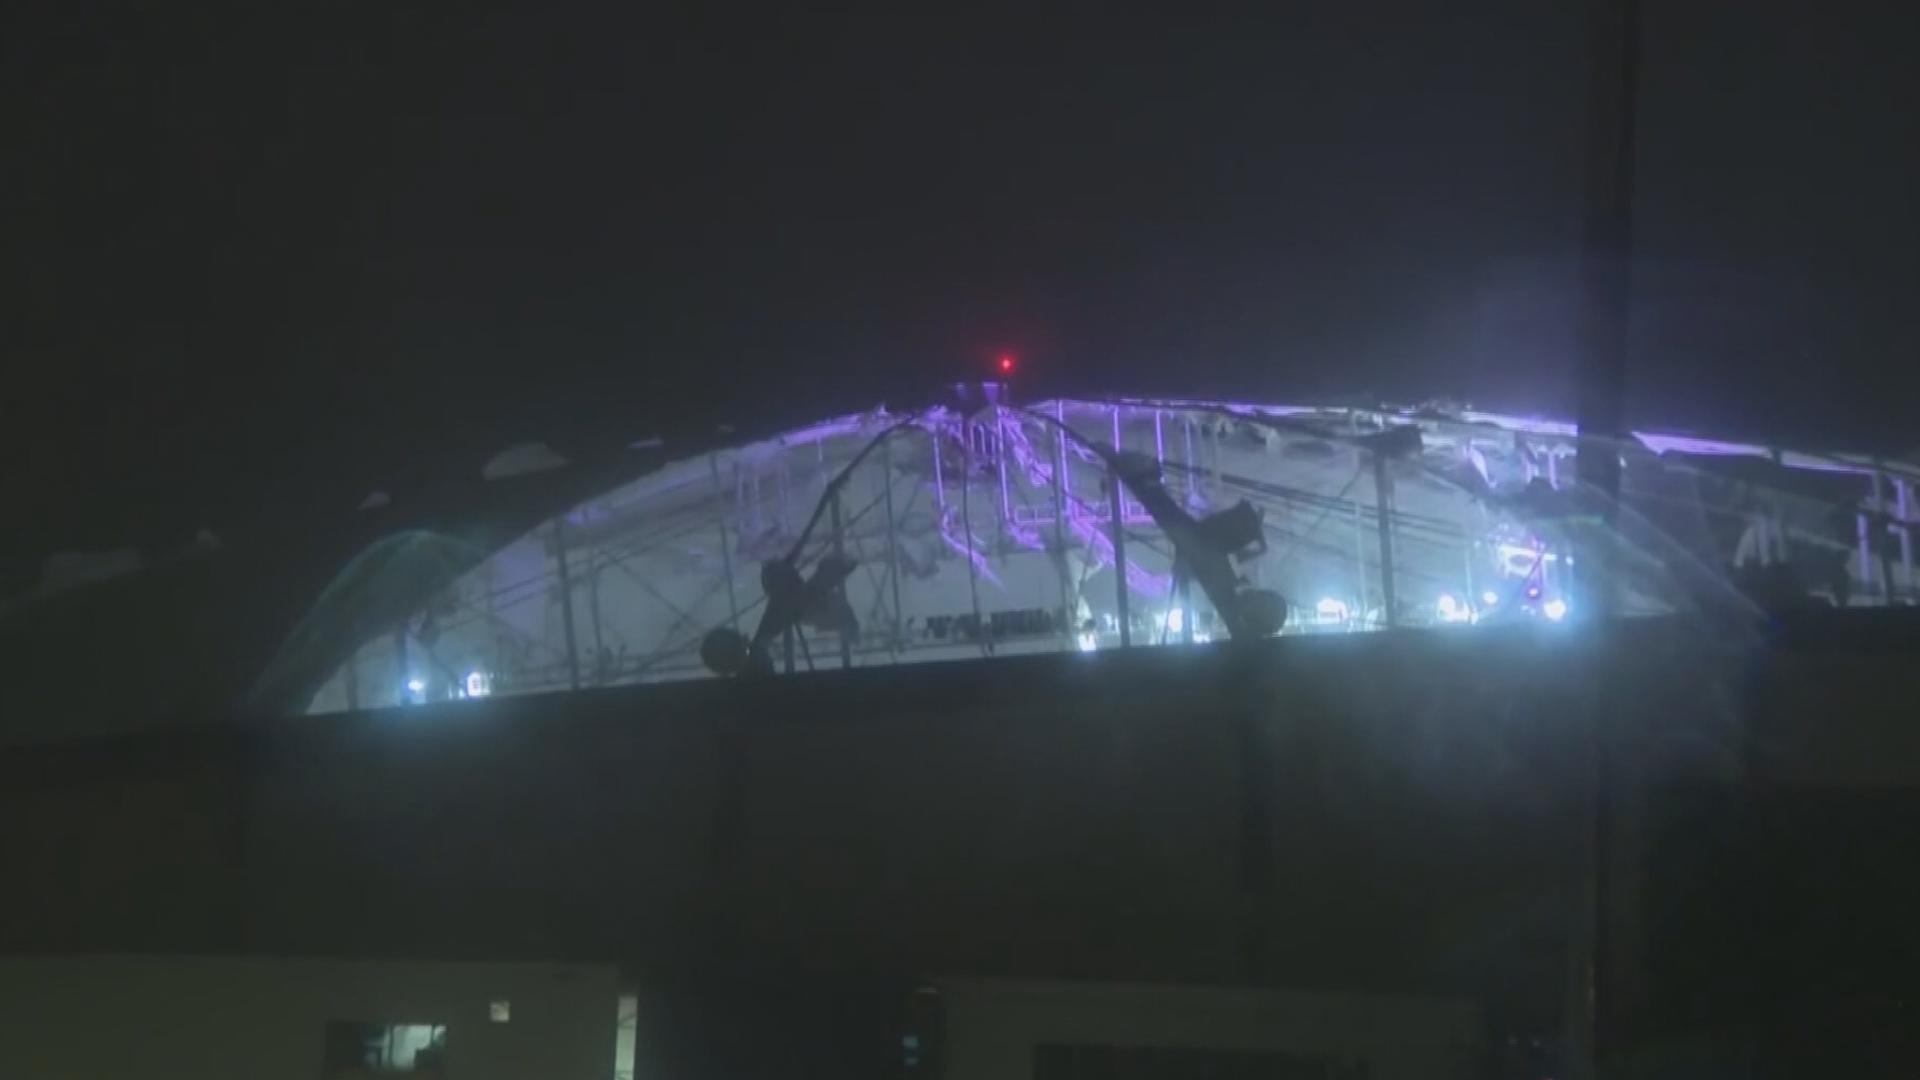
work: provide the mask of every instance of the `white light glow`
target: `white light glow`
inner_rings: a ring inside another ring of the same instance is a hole
[[[1091,652],[1097,650],[1097,639],[1095,634],[1089,630],[1078,635],[1078,647],[1080,652]]]
[[[1441,593],[1436,603],[1437,617],[1443,622],[1465,622],[1471,620],[1472,612],[1471,607],[1450,593]]]
[[[466,696],[470,698],[484,697],[491,694],[491,677],[489,673],[478,670],[469,672],[464,678],[464,687]]]
[[[1184,611],[1179,608],[1172,608],[1167,611],[1165,624],[1168,634],[1182,634],[1184,623]]]
[[[1558,598],[1554,598],[1546,601],[1542,606],[1542,612],[1551,620],[1558,621],[1564,618],[1568,611],[1568,606],[1564,600]]]
[[[407,680],[406,687],[411,693],[418,694],[424,693],[426,687],[426,683],[424,679],[417,677],[412,677]]]
[[[1553,563],[1558,561],[1558,555],[1551,551],[1529,545],[1506,542],[1502,542],[1496,547],[1500,557],[1512,572],[1521,573],[1530,572],[1533,567],[1539,563]]]
[[[1344,620],[1350,618],[1350,608],[1345,602],[1331,597],[1323,597],[1316,603],[1315,610],[1320,617],[1327,619]]]
[[[1483,606],[1491,607],[1497,605],[1499,601],[1499,594],[1492,589],[1482,591],[1481,598]]]

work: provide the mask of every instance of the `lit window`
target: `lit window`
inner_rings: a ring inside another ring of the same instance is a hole
[[[615,1057],[615,1080],[634,1080],[637,1046],[638,1003],[636,995],[625,994],[618,997]]]
[[[417,1023],[391,1024],[348,1022],[333,1022],[326,1027],[325,1076],[330,1079],[358,1076],[368,1072],[418,1073],[429,1076],[439,1076],[445,1072],[447,1031],[445,1025]]]

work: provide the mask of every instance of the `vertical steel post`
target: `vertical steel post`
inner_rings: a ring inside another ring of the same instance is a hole
[[[1627,436],[1622,403],[1631,283],[1634,123],[1638,59],[1639,0],[1590,0],[1586,199],[1575,478],[1581,491],[1594,502],[1600,521],[1599,542],[1578,553],[1585,588],[1575,595],[1580,618],[1603,621],[1615,612],[1619,597],[1617,559],[1609,546],[1621,484],[1620,444]],[[1592,797],[1581,833],[1588,844],[1582,863],[1581,897],[1571,938],[1568,990],[1567,1069],[1573,1080],[1593,1080],[1614,1056],[1617,978],[1612,871],[1611,743],[1606,722],[1615,718],[1603,672],[1594,671],[1595,692],[1587,703],[1591,739]]]
[[[833,491],[830,507],[833,551],[837,559],[844,560],[845,554],[842,518],[842,502],[840,492],[837,488]],[[837,635],[840,640],[840,652],[843,670],[852,667],[852,643],[845,632],[845,626],[840,626]],[[844,583],[835,590],[844,602]]]
[[[1187,483],[1189,500],[1191,501],[1197,492],[1198,467],[1195,461],[1193,437],[1193,427],[1191,417],[1183,414],[1183,423],[1185,447],[1185,461],[1187,468]]]
[[[1210,433],[1212,459],[1213,463],[1213,486],[1211,490],[1212,494],[1218,495],[1224,486],[1223,474],[1224,470],[1223,455],[1221,449],[1221,434],[1219,429],[1215,428]]]
[[[970,520],[970,479],[972,460],[972,444],[970,433],[966,430],[969,422],[962,420],[963,446],[962,503],[963,528],[965,532],[965,548],[973,625],[977,641],[984,654],[989,652],[984,624],[981,615],[977,583],[977,570],[975,564],[974,538]]]
[[[407,704],[410,691],[408,684],[411,678],[407,644],[405,623],[403,622],[395,627],[393,638],[396,673],[396,697],[400,704]]]
[[[580,690],[580,682],[570,576],[566,551],[563,513],[554,520],[553,539],[560,589],[570,686],[575,691]]]
[[[1056,433],[1060,459],[1063,467],[1060,479],[1060,490],[1070,498],[1071,494],[1071,485],[1070,478],[1064,474],[1064,464],[1066,460],[1066,444],[1067,438],[1065,430],[1063,401],[1056,399],[1055,406],[1057,428]]]
[[[1378,520],[1378,538],[1381,566],[1380,573],[1385,623],[1388,628],[1398,626],[1396,587],[1392,528],[1393,510],[1393,490],[1389,461],[1385,454],[1375,452],[1373,457]]]
[[[1856,515],[1856,533],[1857,553],[1861,586],[1860,595],[1866,595],[1874,584],[1874,577],[1870,546],[1869,519],[1867,513],[1859,511]]]
[[[607,675],[598,583],[603,567],[597,549],[590,548],[588,552],[589,558],[589,575],[588,579],[590,618],[592,624],[595,652],[593,667],[593,685],[599,685]]]
[[[791,498],[792,478],[790,464],[784,451],[776,456],[779,464],[778,483],[780,506],[780,524],[783,532],[792,528],[792,513]]]
[[[738,633],[739,625],[739,610],[735,584],[733,563],[731,555],[731,535],[727,527],[725,497],[717,462],[718,453],[709,454],[710,467],[716,498],[720,508],[717,522],[723,566],[726,577],[730,627]]]
[[[1001,503],[1001,536],[1005,537],[1011,518],[1010,496],[1007,469],[1008,443],[1006,432],[1004,409],[995,405],[998,467]]]
[[[1586,204],[1582,274],[1583,295],[1577,392],[1576,478],[1581,488],[1594,498],[1603,536],[1610,534],[1620,490],[1620,444],[1627,437],[1622,404],[1631,283],[1634,123],[1637,71],[1638,0],[1590,0],[1590,69]],[[1615,609],[1618,582],[1605,541],[1578,553],[1586,586],[1575,603],[1583,618],[1604,618]]]
[[[882,466],[885,471],[884,507],[887,518],[887,548],[893,612],[889,639],[893,651],[897,653],[903,645],[903,617],[900,595],[900,568],[897,544],[897,527],[892,489],[893,473],[891,458],[891,438],[884,438],[881,444]]]
[[[1891,561],[1886,552],[1885,537],[1880,537],[1881,556],[1877,559],[1880,571],[1882,603],[1886,606],[1891,606],[1894,599],[1894,584]],[[1884,480],[1883,475],[1877,468],[1872,475],[1872,492],[1874,519],[1884,521],[1887,516],[1888,502],[1884,493]]]
[[[1074,648],[1077,631],[1073,617],[1077,610],[1071,603],[1068,576],[1068,559],[1064,524],[1068,509],[1065,491],[1065,472],[1066,468],[1065,435],[1063,430],[1055,430],[1056,454],[1053,466],[1053,482],[1056,567],[1059,579],[1059,616],[1063,638],[1063,648]]]
[[[947,505],[945,499],[941,449],[941,435],[937,422],[929,430],[932,443],[932,457],[935,481],[936,498],[939,508],[944,511]]]
[[[1156,461],[1164,471],[1165,456],[1162,419],[1164,413],[1157,407],[1154,411],[1154,426]]]
[[[1357,493],[1352,499],[1356,552],[1356,577],[1358,588],[1357,600],[1361,618],[1364,624],[1369,602],[1369,590],[1365,568],[1365,541],[1362,512]],[[1359,430],[1358,414],[1350,408],[1348,416],[1350,432],[1357,437]],[[1360,451],[1356,451],[1356,474],[1353,483],[1357,484],[1360,470],[1366,466]]]
[[[1124,486],[1117,471],[1110,470],[1111,541],[1113,548],[1113,563],[1116,580],[1116,602],[1117,616],[1122,648],[1129,647],[1131,643],[1130,618],[1124,524]]]
[[[1900,521],[1900,553],[1904,583],[1909,599],[1913,594],[1915,584],[1914,580],[1911,505],[1911,483],[1904,479],[1895,479],[1895,485],[1898,517]]]
[[[1116,404],[1112,406],[1112,444],[1116,454],[1122,450],[1122,444],[1121,419],[1120,415],[1121,409],[1120,405]]]

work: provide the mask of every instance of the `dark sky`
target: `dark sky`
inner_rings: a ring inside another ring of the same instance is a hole
[[[932,385],[1013,347],[1032,375],[1086,392],[1236,393],[1276,400],[1447,395],[1505,408],[1570,413],[1572,262],[1579,236],[1587,70],[1579,4],[1464,0],[1454,4],[1257,5],[1249,17],[1126,17],[1097,11],[932,17],[913,4],[857,15],[627,4],[606,16],[338,5],[296,16],[288,5],[43,5],[1,27],[3,110],[7,562],[35,561],[53,547],[156,543],[299,506],[353,504],[383,477],[535,435],[562,446],[628,441],[690,417],[825,413],[873,405],[879,384]],[[1920,25],[1897,5],[1772,10],[1731,4],[1649,4],[1643,37],[1631,404],[1636,420],[1876,449],[1920,445],[1920,229],[1915,208]]]

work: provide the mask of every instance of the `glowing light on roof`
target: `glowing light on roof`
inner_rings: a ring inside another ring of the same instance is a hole
[[[1542,606],[1542,611],[1548,619],[1558,621],[1564,618],[1568,611],[1568,605],[1563,599],[1553,598],[1546,601]]]

